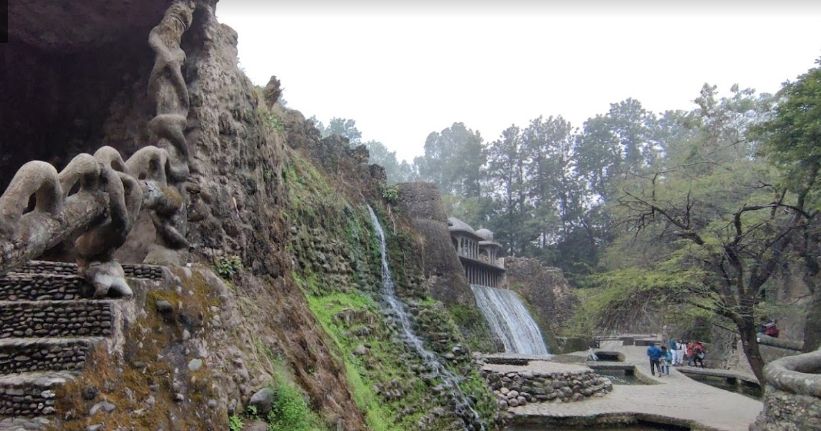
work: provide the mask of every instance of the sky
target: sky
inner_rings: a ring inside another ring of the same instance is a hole
[[[459,122],[480,133],[486,142],[494,141],[511,124],[525,127],[532,118],[561,115],[579,128],[587,118],[608,112],[610,104],[634,97],[648,110],[691,109],[703,83],[715,84],[726,94],[733,84],[774,94],[784,82],[810,70],[821,55],[821,1],[789,0],[706,1],[506,0],[335,1],[323,0],[221,0],[217,6],[217,19],[239,32],[239,64],[255,84],[264,86],[273,74],[281,81],[287,106],[327,123],[333,116],[354,119],[365,140],[378,140],[407,161],[424,154],[425,137]]]

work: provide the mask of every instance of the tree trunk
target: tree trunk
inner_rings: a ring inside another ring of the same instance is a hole
[[[812,302],[806,319],[804,342],[804,352],[812,352],[821,347],[821,292],[816,291],[813,296]]]
[[[760,353],[759,345],[757,341],[757,331],[752,319],[742,319],[736,322],[740,335],[743,350],[754,373],[762,387],[765,383],[763,371],[764,365],[764,361]]]

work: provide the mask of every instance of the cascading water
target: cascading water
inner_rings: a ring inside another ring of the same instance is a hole
[[[411,317],[405,306],[396,295],[387,257],[385,234],[381,225],[372,208],[368,206],[371,219],[380,240],[382,271],[382,286],[381,293],[394,318],[400,322],[405,343],[412,347],[424,361],[427,368],[432,373],[428,376],[432,378],[441,377],[443,381],[443,386],[448,389],[451,397],[455,404],[456,413],[465,423],[465,429],[469,431],[487,430],[478,414],[471,406],[467,398],[458,385],[458,378],[443,366],[435,354],[424,347],[423,342],[412,330]]]
[[[523,303],[520,297],[513,291],[494,288],[485,286],[471,285],[478,306],[494,333],[503,341],[506,353],[513,353],[533,355],[548,355],[549,353],[544,343],[541,332]]]

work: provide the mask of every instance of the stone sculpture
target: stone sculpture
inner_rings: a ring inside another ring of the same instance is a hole
[[[142,148],[125,162],[115,149],[106,146],[99,149],[94,155],[82,154],[75,157],[59,174],[51,164],[38,161],[30,162],[21,167],[0,199],[0,271],[20,265],[59,243],[79,234],[74,243],[77,254],[80,273],[95,287],[95,297],[106,296],[111,289],[121,296],[131,296],[122,267],[113,258],[114,251],[124,243],[142,208],[152,210],[152,217],[160,218],[179,211],[182,201],[177,191],[167,185],[168,154],[165,150],[150,146]],[[36,199],[33,211],[26,212],[31,195]],[[79,188],[76,193],[70,194],[78,182]],[[180,234],[173,231],[164,233],[171,236]]]
[[[149,78],[148,91],[156,107],[155,117],[147,124],[153,145],[143,147],[125,161],[116,149],[105,146],[96,151],[94,155],[82,154],[75,156],[59,174],[51,164],[40,161],[29,162],[20,168],[0,198],[0,273],[23,264],[59,244],[73,239],[80,273],[93,285],[96,297],[105,296],[111,291],[124,296],[133,294],[125,281],[123,269],[113,258],[114,252],[124,244],[142,209],[149,210],[157,232],[157,243],[173,250],[189,246],[185,237],[185,207],[182,195],[182,188],[189,175],[189,149],[185,135],[189,105],[189,95],[182,71],[186,56],[180,45],[182,37],[192,23],[195,2],[177,0],[167,9],[161,21],[149,34],[148,42],[155,54],[155,62]],[[32,195],[35,200],[34,209],[28,209]]]
[[[176,2],[167,9],[162,20],[149,34],[149,44],[155,54],[155,62],[149,80],[148,91],[156,106],[156,115],[148,124],[152,142],[167,152],[167,157],[162,161],[170,188],[176,189],[176,195],[181,196],[181,183],[187,179],[189,174],[189,149],[185,134],[189,104],[189,94],[182,72],[182,68],[186,58],[185,52],[180,48],[182,36],[192,23],[194,2]],[[174,249],[180,249],[188,246],[185,236],[185,224],[184,209],[181,203],[174,211],[155,211],[154,221],[158,231],[158,239],[163,246]],[[173,193],[169,190],[165,190],[166,196]]]

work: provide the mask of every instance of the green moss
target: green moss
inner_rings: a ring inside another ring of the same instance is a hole
[[[299,390],[291,384],[282,379],[275,388],[276,400],[271,411],[266,418],[269,424],[269,431],[321,431],[327,429],[316,414],[312,412]]]
[[[457,327],[458,327],[464,338],[466,345],[472,350],[484,352],[492,352],[495,348],[492,342],[489,328],[486,320],[478,308],[455,304],[448,307],[448,311]]]

